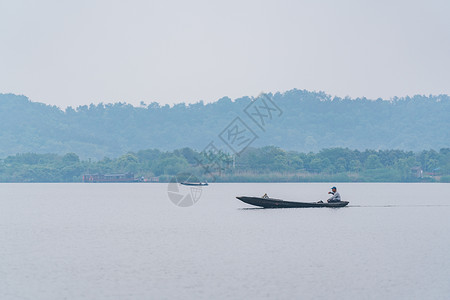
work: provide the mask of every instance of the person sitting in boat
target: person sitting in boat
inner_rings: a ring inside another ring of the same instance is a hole
[[[327,202],[331,203],[332,202],[339,202],[341,201],[341,197],[339,193],[338,194],[337,189],[336,187],[332,187],[331,190],[333,191],[329,192],[328,193],[328,194],[332,194],[333,196],[328,199]]]
[[[336,187],[332,187],[331,190],[333,191],[327,193],[334,195],[328,199],[327,200],[328,203],[338,202],[342,201],[341,200],[340,194],[337,192],[337,188]],[[323,201],[320,201],[316,203],[323,203]]]

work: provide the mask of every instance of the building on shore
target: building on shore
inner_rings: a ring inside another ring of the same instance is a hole
[[[133,173],[119,173],[115,174],[84,174],[83,177],[83,182],[90,183],[104,183],[111,182],[109,183],[124,182],[137,182],[140,180],[136,178],[135,178]]]

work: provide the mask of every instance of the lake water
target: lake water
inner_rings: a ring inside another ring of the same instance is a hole
[[[265,183],[261,184],[213,184],[203,188],[200,200],[193,207],[179,208],[168,199],[167,184],[0,184],[0,299],[241,299],[450,299],[450,184],[362,184],[344,183],[337,185],[343,199],[351,202],[349,207],[341,208],[253,209],[233,197],[240,195],[267,195],[288,200],[311,201],[326,199],[330,184]]]

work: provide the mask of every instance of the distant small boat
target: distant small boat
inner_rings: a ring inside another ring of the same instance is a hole
[[[302,208],[325,207],[329,207],[334,208],[347,206],[349,202],[345,201],[333,202],[329,203],[325,202],[324,203],[312,202],[303,202],[285,201],[280,199],[255,197],[239,196],[240,197],[235,197],[245,203],[256,206],[266,208]]]
[[[207,182],[201,183],[203,182],[181,182],[180,184],[187,186],[208,186],[208,183]]]

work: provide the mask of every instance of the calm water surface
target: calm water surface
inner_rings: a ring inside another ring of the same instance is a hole
[[[343,198],[351,202],[349,207],[338,209],[321,208],[303,209],[253,209],[233,197],[240,195],[268,195],[288,200],[315,201],[326,198],[331,184],[213,184],[203,188],[200,202],[189,208],[179,208],[169,201],[166,184],[0,184],[0,299],[229,299],[450,299],[450,184],[339,184],[338,188]]]

